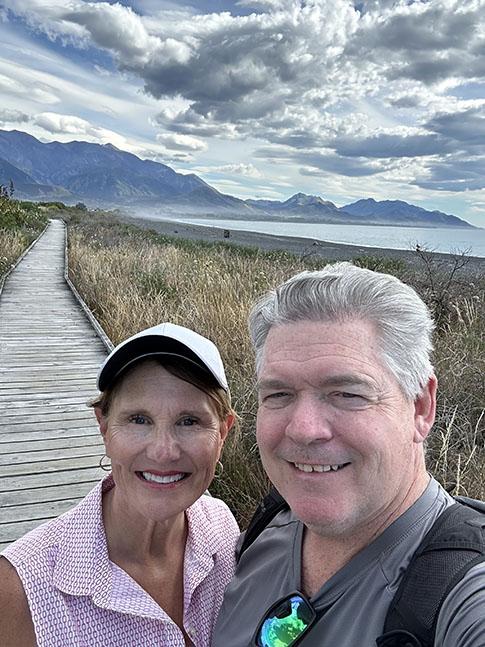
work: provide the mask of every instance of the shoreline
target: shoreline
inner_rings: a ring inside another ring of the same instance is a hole
[[[266,251],[286,251],[301,256],[310,257],[317,257],[331,261],[351,260],[357,257],[371,257],[399,259],[405,261],[408,265],[415,266],[419,261],[415,251],[387,248],[371,247],[306,238],[278,235],[205,225],[193,224],[172,220],[152,220],[119,212],[116,217],[123,221],[170,237],[186,239],[193,241],[197,240],[257,248]],[[482,273],[485,269],[485,258],[469,256],[466,268],[467,273]],[[455,255],[439,252],[430,252],[435,260],[439,260],[443,266],[453,267]]]

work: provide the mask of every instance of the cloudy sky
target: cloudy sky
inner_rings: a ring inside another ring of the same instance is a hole
[[[485,227],[485,0],[173,0],[123,0],[119,2],[72,0],[0,0],[0,128],[24,130],[44,141],[84,140],[112,144],[141,156],[163,162],[182,172],[195,172],[219,190],[241,197],[285,199],[297,191],[320,195],[340,206],[363,197],[404,200],[459,216]]]

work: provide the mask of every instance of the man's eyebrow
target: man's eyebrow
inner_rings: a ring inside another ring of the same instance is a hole
[[[275,389],[288,388],[287,383],[281,380],[275,379],[263,379],[257,381],[256,386],[257,390],[266,389]]]
[[[341,374],[322,379],[319,384],[322,386],[332,386],[336,387],[347,386],[363,386],[369,388],[375,388],[376,384],[372,381],[364,377],[359,377],[355,375],[349,374]]]
[[[363,387],[375,389],[376,387],[375,383],[370,380],[363,377],[359,377],[353,374],[342,374],[340,375],[330,376],[326,378],[322,378],[318,383],[320,387],[332,387],[355,386],[363,386]],[[282,389],[289,388],[288,382],[278,379],[273,379],[272,378],[259,380],[256,385],[257,390],[268,389]]]

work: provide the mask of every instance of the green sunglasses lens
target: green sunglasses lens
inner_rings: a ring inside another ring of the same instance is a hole
[[[315,619],[315,612],[306,600],[298,594],[294,594],[283,601],[271,610],[266,617],[259,630],[256,644],[260,647],[289,647],[306,632]]]

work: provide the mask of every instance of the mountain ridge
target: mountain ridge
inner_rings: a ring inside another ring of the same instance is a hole
[[[111,144],[97,144],[81,141],[43,143],[26,132],[0,130],[0,184],[8,185],[10,179],[14,182],[16,198],[37,200],[61,200],[67,203],[84,202],[90,206],[142,208],[146,211],[161,209],[167,214],[206,216],[253,220],[286,220],[294,222],[306,222],[340,224],[370,224],[410,226],[475,228],[471,224],[456,216],[438,211],[430,211],[399,200],[376,201],[369,197],[341,207],[317,195],[308,195],[298,191],[285,201],[249,199],[245,200],[220,192],[193,173],[186,174],[178,173],[169,166],[152,160],[144,160]]]

